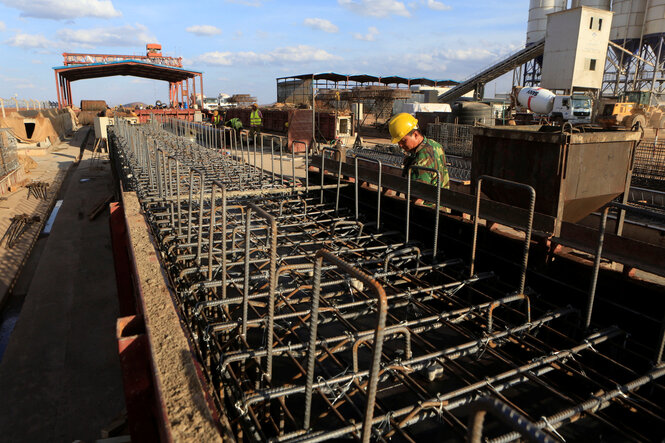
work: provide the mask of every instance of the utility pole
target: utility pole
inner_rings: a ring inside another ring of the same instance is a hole
[[[315,88],[315,80],[313,75],[312,80],[312,140],[311,147],[310,151],[313,152],[314,147],[316,143],[316,134],[315,130],[316,124],[316,114],[315,97],[316,93]]]

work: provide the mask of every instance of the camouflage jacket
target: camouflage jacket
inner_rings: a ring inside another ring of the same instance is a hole
[[[425,137],[419,146],[412,151],[412,153],[405,158],[404,167],[404,175],[406,175],[407,171],[410,166],[417,166],[435,169],[439,171],[439,183],[442,188],[449,189],[449,174],[447,169],[444,151],[441,145],[435,141]],[[435,173],[414,168],[411,172],[411,178],[428,184],[435,185],[437,181],[437,177]]]

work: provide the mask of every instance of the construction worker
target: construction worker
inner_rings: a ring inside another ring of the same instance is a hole
[[[236,130],[241,130],[243,126],[242,121],[238,118],[231,118],[230,120],[226,122],[225,126],[229,127]]]
[[[211,121],[211,124],[214,126],[219,126],[223,120],[221,116],[219,115],[219,111],[214,109],[213,114]]]
[[[260,131],[262,123],[262,114],[260,110],[259,111],[258,106],[255,102],[252,106],[252,110],[250,114],[250,134],[249,132],[250,139],[253,139],[255,135],[260,135]]]
[[[442,188],[449,189],[449,174],[446,165],[444,150],[440,144],[424,136],[419,129],[417,119],[408,113],[400,113],[390,119],[389,128],[393,143],[397,143],[407,154],[404,161],[403,176],[406,176],[410,167],[416,166],[436,169],[439,173],[438,181]],[[434,185],[437,183],[437,176],[434,172],[417,169],[411,169],[411,179]]]

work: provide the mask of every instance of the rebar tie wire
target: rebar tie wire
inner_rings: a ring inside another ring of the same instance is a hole
[[[545,424],[545,427],[550,430],[553,434],[563,442],[566,443],[566,441],[563,436],[559,433],[555,427],[550,424],[545,416],[541,416],[541,418]]]

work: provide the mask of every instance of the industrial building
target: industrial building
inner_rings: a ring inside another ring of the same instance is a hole
[[[365,442],[662,441],[665,435],[665,144],[658,140],[665,118],[659,102],[664,80],[661,49],[665,27],[665,1],[588,1],[530,0],[525,47],[468,78],[455,80],[321,73],[276,78],[277,103],[257,110],[247,106],[250,94],[236,94],[238,106],[216,109],[221,121],[203,111],[203,72],[184,67],[181,59],[161,55],[161,45],[147,44],[145,56],[65,53],[55,72],[57,100],[51,103],[0,104],[0,435],[8,441],[204,441],[310,442],[352,440]],[[82,100],[80,110],[73,103],[72,82],[116,74],[163,80],[168,87],[170,106],[112,109],[102,100]],[[411,161],[403,140],[418,133],[440,144],[447,173]],[[503,75],[512,75],[514,89],[508,102],[483,100],[485,84]],[[409,108],[417,126],[392,139],[391,118]],[[631,103],[631,93],[648,99]],[[416,171],[436,178],[424,182]]]

